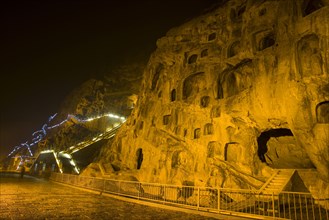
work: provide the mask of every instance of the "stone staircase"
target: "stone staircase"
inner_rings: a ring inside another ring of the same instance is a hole
[[[253,208],[258,207],[258,209],[262,209],[263,208],[259,206],[265,206],[272,202],[272,199],[277,200],[280,192],[283,191],[291,179],[292,176],[294,175],[295,171],[294,169],[278,169],[264,184],[256,193],[249,198],[245,200],[231,203],[232,204],[225,204],[223,208],[227,210],[233,211],[250,210]]]
[[[287,185],[295,172],[295,170],[293,169],[280,169],[276,171],[259,190],[260,193],[275,193],[275,194],[279,193],[284,190]]]

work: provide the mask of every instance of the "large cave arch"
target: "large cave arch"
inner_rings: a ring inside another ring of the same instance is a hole
[[[284,169],[295,169],[310,168],[314,168],[313,164],[309,158],[305,150],[298,144],[296,139],[290,129],[284,128],[280,128],[276,129],[272,129],[262,132],[257,139],[258,147],[258,156],[260,160],[268,165],[273,168]]]
[[[204,72],[199,72],[189,76],[184,80],[183,85],[183,93],[182,95],[184,100],[188,99],[190,97],[194,97],[199,93],[205,89],[206,89],[206,85],[205,74]]]

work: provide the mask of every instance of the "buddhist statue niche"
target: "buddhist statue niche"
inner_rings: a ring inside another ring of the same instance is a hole
[[[183,99],[188,99],[189,97],[193,97],[195,96],[203,90],[206,89],[206,84],[205,75],[202,71],[201,73],[197,73],[189,76],[184,80],[183,87]]]
[[[227,55],[227,59],[228,58],[232,57],[238,54],[240,50],[240,41],[236,41],[232,43],[228,49]]]
[[[319,46],[319,39],[317,35],[311,34],[312,35],[307,35],[302,38],[298,43],[297,50],[298,57],[297,66],[299,70],[299,72],[302,78],[320,75],[322,75],[323,71],[322,72],[323,61],[321,53],[321,50]]]
[[[224,71],[221,75],[220,79],[218,81],[218,88],[217,97],[220,99],[229,97],[237,94],[243,91],[251,86],[252,81],[253,69],[251,64],[251,60],[246,60],[232,68],[225,70]]]
[[[316,110],[317,122],[323,124],[328,124],[329,122],[329,101],[325,101],[327,102],[323,102],[317,105]]]

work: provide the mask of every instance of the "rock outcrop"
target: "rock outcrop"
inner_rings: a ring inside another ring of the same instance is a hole
[[[103,150],[100,162],[104,167],[111,167],[110,171],[133,176],[140,181],[220,187],[245,188],[259,188],[272,173],[275,168],[303,169],[308,168],[315,169],[324,182],[328,185],[329,175],[329,71],[329,1],[321,0],[287,1],[283,0],[273,1],[231,0],[205,14],[169,31],[167,35],[157,41],[157,49],[151,56],[145,71],[141,90],[137,104],[128,120],[118,133],[112,145]]]

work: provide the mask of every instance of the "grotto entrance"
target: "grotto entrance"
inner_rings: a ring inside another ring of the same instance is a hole
[[[306,152],[297,142],[293,134],[290,129],[282,128],[277,129],[271,129],[267,131],[262,132],[257,139],[258,147],[258,156],[260,160],[268,165],[273,168],[282,169],[305,169],[314,168],[313,164],[309,158]]]

